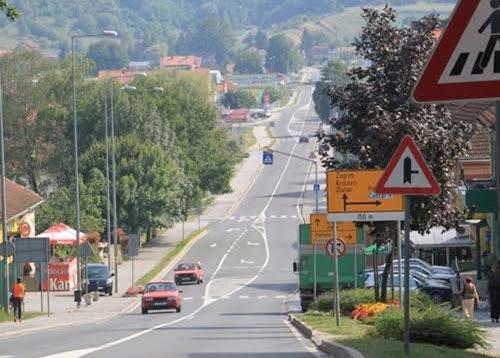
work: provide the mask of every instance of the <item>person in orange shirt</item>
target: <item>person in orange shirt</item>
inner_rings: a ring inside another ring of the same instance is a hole
[[[24,299],[25,293],[25,287],[22,281],[21,277],[18,277],[15,284],[13,285],[12,290],[12,294],[14,313],[14,321],[15,323],[18,319],[20,323],[21,322],[22,312],[22,304]]]

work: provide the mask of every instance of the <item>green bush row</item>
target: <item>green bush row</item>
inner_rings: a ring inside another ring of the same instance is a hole
[[[448,309],[442,306],[431,303],[425,306],[416,307],[412,307],[410,313],[410,338],[412,342],[430,343],[435,345],[466,349],[478,346],[486,348],[488,345],[485,339],[485,331],[474,322],[455,315]],[[374,326],[373,335],[390,340],[403,340],[403,310],[392,308],[378,315],[374,319]]]
[[[358,289],[354,290],[340,290],[340,310],[342,315],[350,315],[357,305],[363,303],[373,303],[375,302],[373,289]],[[332,293],[326,293],[319,296],[309,307],[312,310],[326,312],[331,311],[333,306],[333,297]],[[411,307],[419,308],[427,307],[433,303],[429,296],[424,293],[418,292],[410,294],[410,303]]]

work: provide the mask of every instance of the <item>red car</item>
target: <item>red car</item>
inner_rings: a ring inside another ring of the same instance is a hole
[[[174,309],[178,312],[181,312],[181,296],[182,290],[179,290],[174,282],[168,281],[159,281],[155,282],[150,282],[144,287],[142,299],[142,314],[147,314],[149,310],[170,309]]]
[[[203,282],[204,272],[202,267],[200,263],[180,263],[174,271],[174,278],[176,285],[180,285],[187,282],[193,282],[199,284]]]

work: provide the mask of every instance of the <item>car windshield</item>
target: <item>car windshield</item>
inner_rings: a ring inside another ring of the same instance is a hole
[[[86,273],[88,278],[108,278],[109,274],[109,269],[105,266],[98,266],[92,267],[88,267]]]
[[[147,284],[144,290],[144,292],[148,292],[165,291],[176,291],[176,287],[174,283],[169,282],[165,283],[153,283]]]
[[[195,264],[179,264],[176,270],[180,271],[185,270],[194,270],[196,268]]]

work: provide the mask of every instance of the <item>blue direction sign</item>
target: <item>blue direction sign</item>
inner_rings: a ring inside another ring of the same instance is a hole
[[[319,183],[315,183],[313,187],[313,191],[320,191],[320,185]]]
[[[273,153],[270,151],[264,151],[263,154],[263,164],[266,165],[272,165],[273,163]]]

